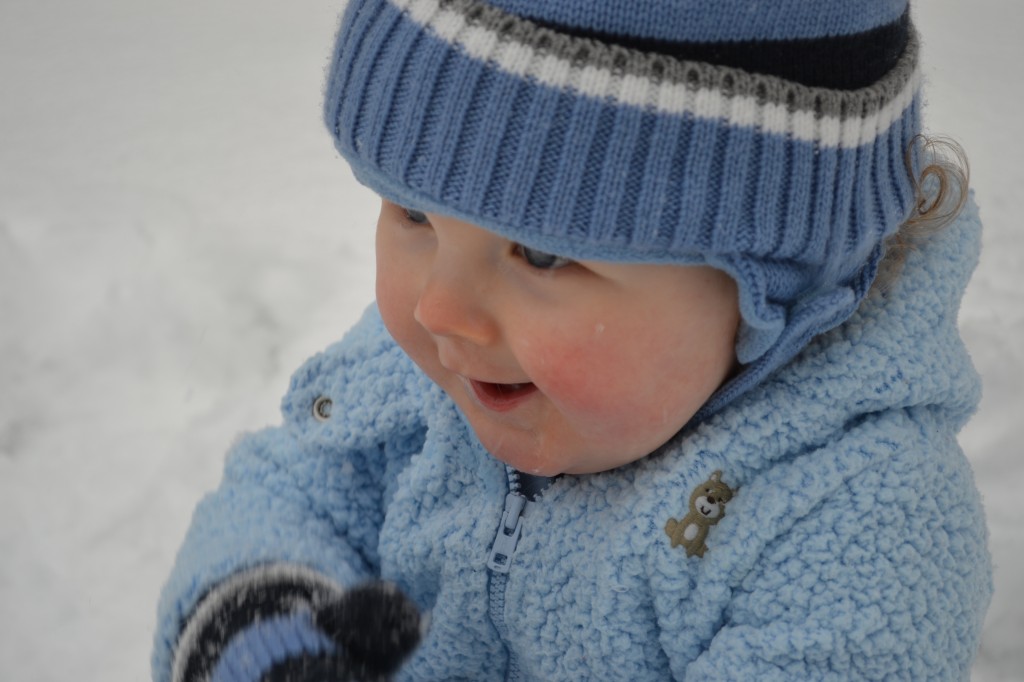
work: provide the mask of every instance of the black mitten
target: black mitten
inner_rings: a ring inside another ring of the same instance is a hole
[[[393,584],[377,581],[346,589],[313,570],[293,565],[267,565],[249,569],[230,578],[210,592],[188,618],[176,648],[172,682],[208,682],[213,679],[235,682],[386,682],[418,645],[422,633],[418,608]]]
[[[351,680],[355,682],[366,682],[389,679],[420,642],[420,615],[415,605],[393,584],[382,582],[371,582],[346,591],[337,598],[317,607],[314,613],[314,624],[338,645],[339,654]]]

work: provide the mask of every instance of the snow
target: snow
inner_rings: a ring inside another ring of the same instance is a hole
[[[197,499],[218,482],[223,453],[237,432],[273,423],[290,373],[307,356],[339,337],[372,298],[374,198],[352,180],[320,124],[320,88],[341,3],[318,0],[290,3],[272,1],[2,0],[0,11],[0,609],[0,680],[146,680],[156,599]],[[961,436],[986,502],[996,567],[996,591],[972,680],[1024,680],[1024,391],[1024,293],[1014,280],[1024,269],[1024,233],[1011,220],[1013,189],[1022,185],[1019,132],[1009,127],[1024,100],[1016,69],[1024,57],[1018,34],[1024,6],[1007,0],[930,0],[915,7],[925,49],[930,128],[957,138],[967,149],[986,226],[985,249],[961,314],[964,337],[986,382],[983,407]]]

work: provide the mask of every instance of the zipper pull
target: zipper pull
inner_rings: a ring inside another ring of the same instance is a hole
[[[507,493],[500,526],[491,550],[490,556],[487,566],[492,570],[499,573],[508,573],[510,568],[511,560],[521,534],[522,522],[522,514],[527,502],[526,497],[513,493]]]

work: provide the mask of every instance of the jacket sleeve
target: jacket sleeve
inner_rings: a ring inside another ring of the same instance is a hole
[[[221,485],[199,504],[160,601],[152,665],[155,682],[210,680],[306,679],[297,673],[277,674],[297,659],[311,675],[331,674],[338,642],[323,624],[327,613],[355,586],[379,577],[378,534],[398,473],[422,444],[423,428],[419,408],[425,379],[392,341],[373,307],[342,341],[308,361],[295,375],[282,405],[285,424],[241,437],[229,452]]]
[[[845,452],[812,451],[788,465],[779,466],[742,492],[755,523],[729,540],[758,548],[746,568],[735,564],[733,580],[723,580],[732,594],[710,645],[686,671],[686,679],[765,680],[968,680],[992,586],[986,527],[971,470],[949,430],[926,408],[895,412],[855,427],[864,437]]]

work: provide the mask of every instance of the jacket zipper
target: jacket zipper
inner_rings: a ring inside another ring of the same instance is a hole
[[[489,586],[489,608],[491,619],[503,641],[508,643],[508,630],[505,619],[505,595],[510,567],[521,533],[523,520],[522,516],[528,500],[519,493],[519,481],[517,473],[508,466],[509,491],[505,498],[501,521],[492,547],[487,565],[490,571]],[[508,661],[506,680],[511,681],[520,679],[521,674],[517,658],[511,648],[506,646]]]

